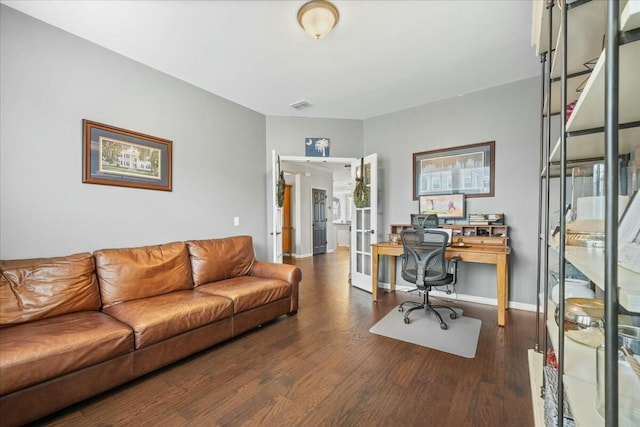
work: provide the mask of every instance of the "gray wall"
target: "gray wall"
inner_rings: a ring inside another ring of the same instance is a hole
[[[384,224],[379,230],[388,234],[390,224],[407,224],[411,213],[418,212],[418,203],[412,199],[412,153],[488,141],[495,141],[495,198],[467,198],[467,212],[504,212],[510,229],[510,244],[512,248],[510,279],[510,301],[534,304],[536,284],[537,220],[539,149],[539,79],[534,78],[367,120],[364,123],[365,152],[379,154],[380,198],[379,203],[384,214]],[[496,299],[495,266],[465,263],[460,266],[458,293]]]
[[[0,114],[0,256],[4,259],[60,255],[109,247],[122,247],[243,234],[252,235],[258,257],[264,259],[267,253],[265,178],[265,120],[264,116],[135,62],[1,5]],[[84,118],[167,139],[173,140],[173,192],[166,192],[87,184],[82,184],[82,122]],[[240,216],[240,226],[233,227],[233,216]]]
[[[267,153],[274,149],[281,155],[290,156],[305,156],[304,142],[306,137],[327,137],[331,139],[330,152],[330,157],[362,157],[364,147],[363,132],[363,122],[359,120],[327,119],[317,119],[290,117],[284,117],[266,116],[266,131]]]
[[[511,301],[534,304],[535,294],[538,168],[538,79],[527,80],[363,121],[347,120],[267,117],[199,89],[1,5],[0,50],[0,255],[3,259],[59,255],[108,247],[121,247],[242,234],[253,235],[258,257],[265,260],[269,252],[271,189],[271,150],[287,156],[304,156],[304,137],[330,137],[332,157],[359,157],[376,151],[379,155],[381,238],[385,237],[391,224],[408,222],[409,214],[418,210],[417,202],[412,200],[412,152],[496,140],[496,197],[468,199],[467,211],[504,212],[511,227]],[[82,184],[82,118],[173,140],[173,192],[166,192]],[[458,292],[489,299],[495,297],[495,269],[491,265],[463,264]],[[300,191],[306,192],[319,183],[300,181]],[[233,216],[240,216],[240,227],[233,227]],[[306,247],[295,250],[305,254]]]
[[[355,158],[361,157],[363,152],[363,124],[362,120],[317,119],[267,116],[266,121],[266,141],[268,157],[267,164],[268,176],[271,177],[271,153],[274,149],[280,156],[305,156],[304,142],[306,137],[326,137],[331,139],[330,152],[330,157]],[[293,201],[297,204],[294,209],[299,209],[299,222],[294,218],[293,226],[296,239],[294,250],[297,256],[306,256],[312,254],[311,199],[311,188],[327,189],[328,207],[332,205],[333,190],[331,176],[312,166],[307,166],[300,164],[294,168],[288,165],[287,170],[293,172],[299,176],[300,188],[296,188],[295,181],[287,179],[287,183],[293,185],[292,192],[300,196]],[[334,250],[336,246],[336,234],[332,220],[332,211],[327,211],[328,224],[327,228],[328,250]],[[267,206],[271,206],[273,194],[270,178],[267,181]],[[271,210],[268,214],[268,226],[271,230]],[[306,177],[305,172],[311,175]]]

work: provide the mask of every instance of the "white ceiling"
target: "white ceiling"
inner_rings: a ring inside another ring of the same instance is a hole
[[[371,1],[334,1],[341,15],[335,30],[321,40],[311,39],[299,26],[296,19],[297,10],[306,1],[6,1],[2,3],[135,60],[268,116],[364,119],[539,75],[539,62],[530,44],[531,0]],[[298,112],[288,105],[303,99],[308,100],[313,106]]]

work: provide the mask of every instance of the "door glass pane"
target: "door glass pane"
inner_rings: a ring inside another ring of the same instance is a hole
[[[364,258],[363,262],[364,266],[364,274],[369,275],[371,275],[371,255],[369,254],[364,254],[363,257]]]
[[[362,229],[365,230],[370,230],[371,228],[371,216],[370,209],[368,208],[364,208],[363,210],[362,208],[363,221],[363,225]]]
[[[356,257],[356,272],[361,273],[362,273],[363,269],[362,255],[361,254],[357,254]]]
[[[361,252],[363,251],[363,239],[362,232],[358,231],[356,234],[356,251]]]

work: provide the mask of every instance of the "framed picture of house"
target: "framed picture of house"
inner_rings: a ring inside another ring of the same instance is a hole
[[[436,150],[413,153],[413,199],[418,200],[420,196],[446,194],[465,194],[466,198],[475,197],[494,197],[495,141],[481,143]]]
[[[83,182],[87,183],[120,186],[167,191],[172,191],[172,141],[91,121],[84,119],[83,124]]]

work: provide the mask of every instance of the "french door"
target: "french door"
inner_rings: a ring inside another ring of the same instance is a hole
[[[363,207],[356,207],[352,201],[351,244],[351,279],[352,285],[367,291],[372,292],[372,253],[371,244],[378,242],[378,203],[377,196],[378,192],[377,177],[377,155],[375,153],[354,161],[351,168],[353,181],[356,182],[356,178],[362,178],[369,189],[369,203]]]
[[[283,263],[282,230],[282,219],[283,211],[282,207],[279,207],[277,202],[278,196],[277,192],[279,188],[277,184],[280,176],[280,157],[275,150],[272,150],[272,186],[271,184],[272,193],[271,202],[272,200],[271,213],[271,230],[270,234],[272,250],[272,262],[279,263]]]

